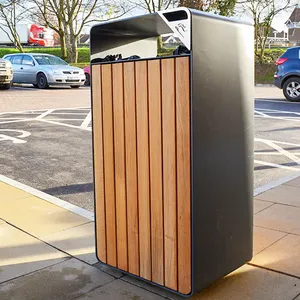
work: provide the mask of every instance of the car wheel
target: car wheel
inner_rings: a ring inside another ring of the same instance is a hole
[[[81,86],[77,85],[75,86],[71,86],[71,88],[79,88]]]
[[[90,75],[87,73],[85,73],[86,80],[85,81],[84,85],[86,86],[90,86]]]
[[[49,87],[47,79],[45,75],[46,74],[40,73],[37,76],[37,87],[40,89],[44,89]]]
[[[38,88],[38,85],[37,84],[33,84],[34,88]]]
[[[283,88],[283,93],[286,99],[293,102],[300,102],[300,77],[293,77],[291,78],[290,78],[284,83]]]
[[[6,90],[10,89],[11,85],[11,83],[7,84],[4,84],[0,86],[1,89]]]

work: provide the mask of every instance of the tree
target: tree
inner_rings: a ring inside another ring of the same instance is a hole
[[[201,11],[210,12],[224,16],[230,16],[234,15],[235,5],[236,7],[237,0],[180,0],[179,2],[179,6],[181,6],[199,10]]]
[[[252,18],[254,23],[255,49],[255,54],[261,64],[264,60],[264,56],[267,40],[271,30],[271,26],[275,16],[288,9],[295,5],[291,2],[294,0],[246,0],[242,5],[244,13],[248,14]]]
[[[165,10],[173,6],[175,6],[175,3],[177,3],[177,0],[140,0],[138,1],[131,1],[132,3],[136,3],[139,7],[149,12],[150,13],[154,13],[158,11]]]
[[[101,0],[31,0],[33,4],[32,13],[35,17],[40,19],[42,24],[49,27],[57,32],[60,36],[61,50],[62,57],[67,58],[69,62],[77,62],[78,56],[78,51],[77,47],[78,41],[84,27],[94,22],[99,22],[121,16],[127,11],[124,5],[118,0],[111,1]]]
[[[23,52],[23,49],[18,32],[17,31],[17,27],[16,27],[19,21],[24,18],[24,12],[21,6],[20,5],[20,1],[14,0],[0,0],[0,30],[1,30],[6,33],[6,34],[10,40],[20,52]]]

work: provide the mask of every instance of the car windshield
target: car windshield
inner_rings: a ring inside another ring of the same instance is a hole
[[[33,56],[39,65],[68,65],[65,61],[59,58],[54,56],[40,55],[35,55]]]

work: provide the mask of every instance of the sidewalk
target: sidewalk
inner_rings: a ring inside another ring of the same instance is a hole
[[[94,223],[90,219],[77,214],[17,188],[0,181],[0,300],[66,300],[77,299],[81,300],[118,299],[122,300],[161,299],[182,299],[182,298],[111,269],[97,262],[94,252]],[[254,202],[254,257],[252,261],[192,298],[199,300],[300,300],[300,177],[257,196]]]

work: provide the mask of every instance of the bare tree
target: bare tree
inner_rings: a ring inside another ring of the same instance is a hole
[[[271,30],[271,26],[275,16],[279,15],[282,12],[294,6],[293,0],[246,0],[242,5],[244,13],[248,14],[252,18],[254,23],[255,41],[255,54],[259,61],[262,62],[264,61],[264,56],[267,40]]]
[[[209,12],[225,16],[230,16],[234,15],[235,5],[236,7],[237,0],[180,0],[178,5],[195,9],[202,11]]]
[[[31,0],[34,5],[31,10],[33,15],[41,20],[42,24],[51,28],[57,32],[60,37],[62,56],[63,58],[67,58],[69,62],[77,62],[78,56],[78,51],[77,47],[78,41],[84,27],[95,22],[99,22],[118,17],[126,13],[127,11],[126,7],[122,4],[121,0],[116,0],[112,1],[106,0]]]
[[[18,32],[17,31],[17,26],[18,22],[24,18],[24,12],[20,5],[20,2],[17,0],[0,0],[0,30],[2,30],[6,34],[9,39],[15,46],[20,52],[23,52],[23,49]]]
[[[178,3],[178,0],[141,0],[135,1],[137,0],[133,0],[129,1],[133,4],[135,4],[140,8],[141,8],[150,13],[154,13],[158,11],[165,10],[166,10],[171,7],[176,6],[174,5]]]

